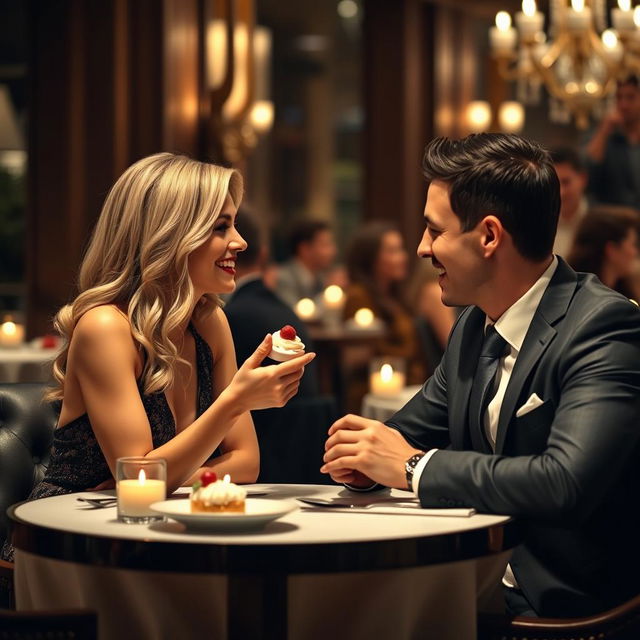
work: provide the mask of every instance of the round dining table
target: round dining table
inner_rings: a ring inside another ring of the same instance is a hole
[[[419,637],[443,640],[471,640],[476,637],[477,602],[498,584],[518,535],[515,524],[508,516],[476,514],[471,510],[421,510],[412,493],[396,490],[357,494],[337,486],[305,485],[248,485],[250,500],[275,500],[296,508],[258,530],[191,529],[172,519],[147,525],[119,523],[115,504],[97,508],[77,498],[104,498],[115,492],[82,492],[21,503],[10,508],[15,549],[15,586],[17,609],[89,608],[98,611],[99,638],[243,638],[304,639],[392,637],[399,640]],[[322,498],[356,505],[342,508],[306,505],[297,498]],[[172,497],[185,499],[188,489],[181,489]]]

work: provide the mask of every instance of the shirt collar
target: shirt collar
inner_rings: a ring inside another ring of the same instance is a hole
[[[501,315],[495,323],[495,329],[509,344],[512,348],[519,352],[526,336],[528,329],[539,304],[558,265],[558,258],[554,255],[551,264],[529,290]],[[492,323],[487,315],[485,322],[485,328]]]

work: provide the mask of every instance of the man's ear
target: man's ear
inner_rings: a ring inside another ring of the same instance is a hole
[[[493,215],[487,215],[480,223],[482,250],[485,258],[491,257],[503,241],[505,231],[500,219]]]

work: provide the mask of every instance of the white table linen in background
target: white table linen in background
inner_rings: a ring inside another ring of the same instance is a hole
[[[45,349],[25,344],[17,347],[0,347],[0,383],[31,382],[48,382],[52,380],[52,362],[58,352],[54,349]]]
[[[362,401],[361,414],[363,417],[373,419],[382,422],[386,421],[400,409],[421,389],[421,385],[412,385],[404,388],[399,394],[391,396],[376,395],[370,393],[366,394]]]

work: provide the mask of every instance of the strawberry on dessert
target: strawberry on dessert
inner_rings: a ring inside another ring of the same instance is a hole
[[[297,335],[295,328],[290,325],[286,325],[272,334],[272,349],[269,355],[271,359],[281,362],[289,360],[303,354],[305,346]]]

